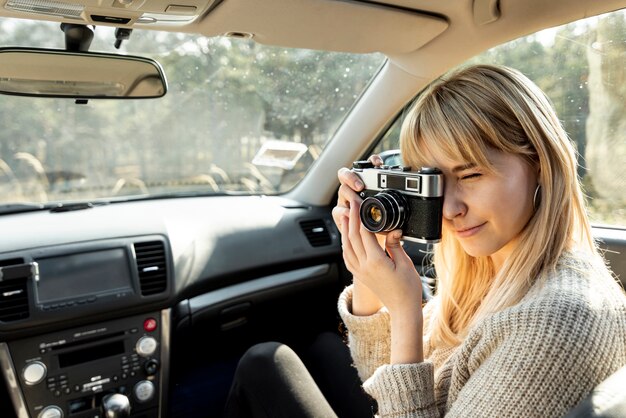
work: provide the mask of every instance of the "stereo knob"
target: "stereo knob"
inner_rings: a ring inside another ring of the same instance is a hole
[[[122,394],[118,393],[114,393],[106,395],[102,399],[102,406],[104,413],[104,418],[126,418],[130,417],[131,408],[130,403],[128,397]]]
[[[133,391],[136,398],[139,402],[146,402],[151,400],[154,396],[155,391],[155,387],[153,383],[146,380],[144,380],[137,383],[134,387]]]
[[[37,418],[63,418],[63,412],[58,406],[54,405],[52,405],[45,407],[37,416]]]
[[[136,352],[140,355],[144,357],[151,356],[155,352],[157,347],[157,343],[156,339],[150,336],[143,336],[137,341],[136,346]]]
[[[154,375],[157,373],[159,366],[159,362],[155,359],[150,359],[145,362],[143,366],[144,368],[145,373],[149,376]]]
[[[33,361],[25,366],[23,370],[22,375],[24,380],[27,385],[35,385],[41,382],[45,377],[47,373],[47,368],[42,362],[38,361]]]

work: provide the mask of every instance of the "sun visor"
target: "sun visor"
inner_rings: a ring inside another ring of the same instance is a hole
[[[380,52],[392,54],[405,53],[417,50],[447,29],[449,23],[443,17],[427,12],[360,0],[176,0],[4,0],[0,15],[36,19],[61,21],[69,23],[190,32],[195,32],[210,36],[226,35],[252,38],[261,43],[293,47],[363,53]]]
[[[446,30],[448,23],[445,18],[422,12],[360,1],[320,0],[224,0],[201,20],[197,23],[199,32],[209,36],[213,35],[239,33],[251,35],[257,42],[293,47],[363,53],[372,52],[397,53],[411,52],[418,49]]]
[[[220,0],[147,0],[3,0],[4,6],[1,14],[5,16],[18,17],[30,19],[55,20],[63,21],[67,23],[117,26],[118,27],[134,27],[138,24],[157,24],[163,27],[174,26],[185,26],[209,11],[218,4]]]

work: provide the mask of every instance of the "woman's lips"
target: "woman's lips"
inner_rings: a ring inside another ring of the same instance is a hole
[[[458,237],[462,238],[466,238],[474,235],[478,233],[486,223],[485,221],[485,223],[478,225],[477,226],[464,229],[456,230],[456,233]]]

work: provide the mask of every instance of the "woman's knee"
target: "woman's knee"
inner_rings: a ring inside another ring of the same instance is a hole
[[[240,359],[237,369],[237,374],[240,379],[245,378],[248,382],[251,379],[260,379],[264,380],[272,376],[280,373],[281,369],[288,368],[294,362],[300,362],[299,358],[292,349],[285,345],[277,342],[263,342],[255,345],[249,348]]]

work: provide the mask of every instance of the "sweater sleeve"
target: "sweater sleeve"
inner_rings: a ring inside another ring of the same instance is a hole
[[[378,402],[378,417],[410,417],[433,418],[439,417],[434,390],[434,368],[431,362],[426,361],[421,363],[407,364],[384,365],[378,368],[372,377],[365,382],[363,386],[365,391]]]
[[[390,359],[390,321],[389,314],[384,308],[372,315],[368,316],[356,316],[352,314],[352,285],[343,290],[339,298],[338,305],[339,313],[348,331],[348,343],[354,364],[362,381],[364,381],[371,376],[380,365],[389,363]]]
[[[437,417],[438,413],[435,405],[434,384],[434,368],[432,363],[426,362],[414,364],[390,365],[390,318],[388,313],[384,308],[372,315],[363,317],[352,315],[352,286],[348,286],[342,293],[339,299],[338,307],[340,315],[348,331],[348,342],[353,360],[361,378],[364,382],[364,390],[377,400],[379,416],[408,416],[431,417]],[[424,313],[429,313],[429,309]]]

